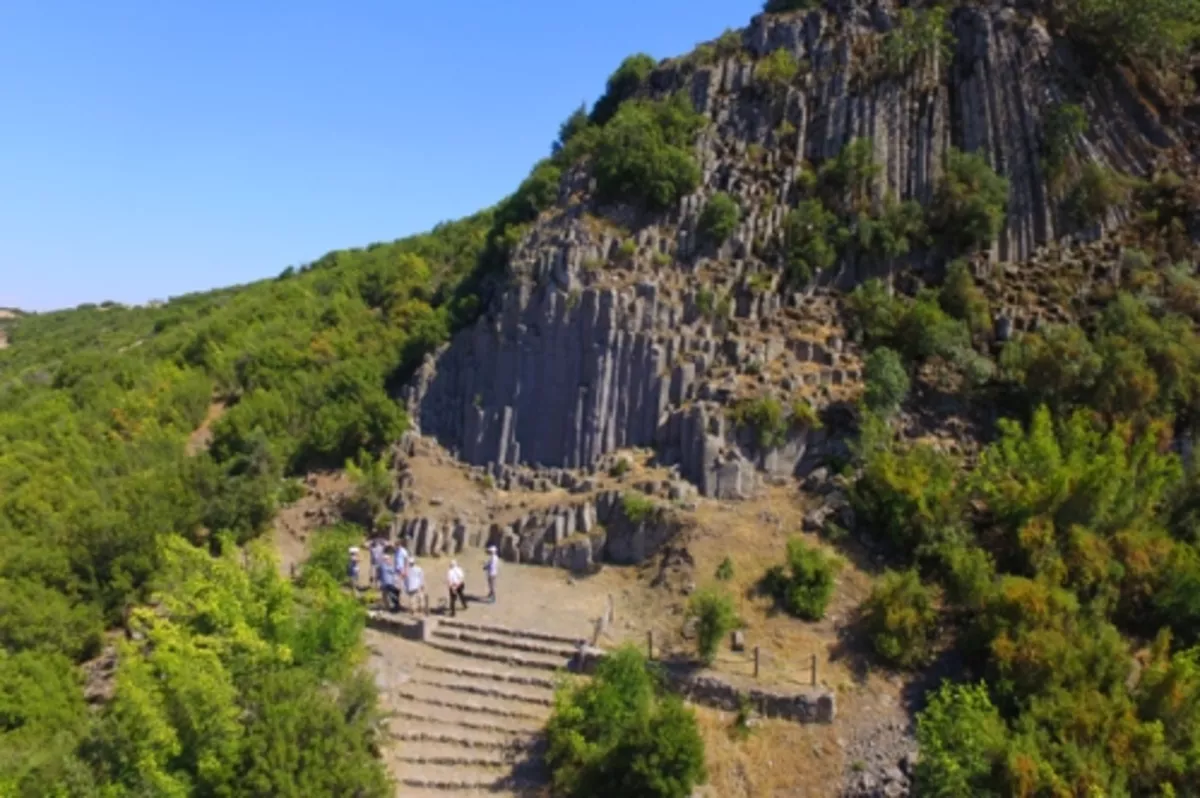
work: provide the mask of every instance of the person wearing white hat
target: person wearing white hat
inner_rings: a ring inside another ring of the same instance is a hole
[[[420,606],[424,614],[428,615],[428,598],[425,587],[424,573],[415,558],[410,558],[404,580],[405,592],[409,598],[411,611],[415,614]]]
[[[359,557],[358,559],[359,549],[355,545],[349,548],[349,560],[347,573],[351,588],[357,592],[359,588],[359,579],[360,575],[359,566]]]
[[[456,611],[456,601],[461,601],[463,610],[467,610],[467,600],[464,592],[465,588],[465,576],[463,571],[459,566],[456,560],[452,560],[447,573],[447,582],[449,591],[450,613],[451,617],[455,617]]]
[[[487,599],[489,603],[495,603],[496,599],[496,582],[499,570],[499,560],[497,548],[494,544],[487,547],[488,555],[484,565],[484,570],[487,577],[488,587],[489,591]]]

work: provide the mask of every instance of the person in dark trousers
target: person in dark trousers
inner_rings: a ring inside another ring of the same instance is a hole
[[[467,610],[467,600],[465,594],[465,574],[456,561],[451,561],[447,576],[448,587],[449,591],[450,614],[453,618],[456,613],[456,601],[461,601],[463,610]]]
[[[400,590],[397,584],[397,577],[393,560],[390,556],[385,556],[379,564],[378,575],[382,597],[388,609],[393,612],[398,612],[400,608]],[[385,555],[392,553],[385,550]]]

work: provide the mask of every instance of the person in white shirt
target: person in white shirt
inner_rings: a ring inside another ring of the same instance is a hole
[[[488,547],[488,557],[484,565],[484,570],[487,577],[489,593],[488,592],[488,603],[495,603],[496,599],[496,581],[498,576],[499,566],[499,559],[496,546],[493,545]]]
[[[456,601],[461,601],[463,610],[467,610],[467,600],[464,592],[465,588],[465,574],[456,561],[451,561],[447,574],[447,581],[449,592],[450,614],[453,618],[456,613]]]
[[[428,598],[426,593],[424,575],[423,570],[414,558],[409,558],[404,583],[406,594],[409,598],[411,611],[415,613],[419,605],[425,614],[428,614]]]

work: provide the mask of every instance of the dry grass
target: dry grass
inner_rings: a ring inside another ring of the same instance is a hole
[[[705,743],[710,782],[697,793],[712,798],[775,798],[807,796],[813,798],[837,795],[843,765],[843,755],[836,742],[835,726],[803,726],[783,721],[762,720],[745,735],[733,734],[734,714],[699,708],[696,713],[701,735]]]

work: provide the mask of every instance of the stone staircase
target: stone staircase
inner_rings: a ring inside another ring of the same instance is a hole
[[[421,619],[412,624],[376,612],[371,615],[376,640],[386,635],[390,654],[380,666],[388,670],[381,682],[381,699],[389,716],[388,731],[392,743],[384,753],[396,782],[398,795],[428,798],[435,796],[533,796],[543,794],[547,777],[542,760],[544,748],[542,730],[552,710],[556,673],[565,671],[581,640],[547,633],[445,619]]]

